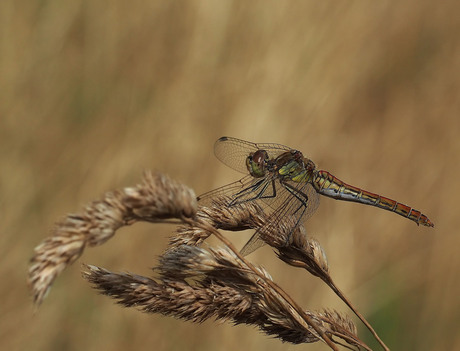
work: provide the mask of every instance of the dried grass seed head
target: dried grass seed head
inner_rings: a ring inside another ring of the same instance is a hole
[[[86,246],[93,246],[102,244],[112,237],[118,229],[124,225],[131,224],[137,221],[159,221],[169,218],[193,217],[196,213],[197,202],[194,192],[186,186],[172,180],[168,177],[159,173],[145,172],[143,182],[135,187],[112,191],[107,193],[99,200],[92,202],[85,207],[82,213],[69,215],[55,225],[51,236],[47,238],[35,248],[29,267],[28,281],[35,305],[39,305],[43,300],[56,277],[69,265],[81,256]]]

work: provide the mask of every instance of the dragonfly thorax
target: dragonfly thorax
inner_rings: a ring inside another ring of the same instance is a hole
[[[267,170],[266,171],[267,162],[269,158],[268,153],[264,150],[257,150],[257,151],[247,157],[246,162],[246,166],[249,172],[252,176],[257,178],[264,177]]]
[[[286,152],[277,157],[276,161],[277,167],[277,171],[280,176],[284,177],[296,182],[309,182],[312,178],[314,172],[316,168],[315,164],[310,160],[304,157],[300,151],[294,150],[289,151],[291,152]]]

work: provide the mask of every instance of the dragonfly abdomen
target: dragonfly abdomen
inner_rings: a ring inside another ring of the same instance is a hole
[[[323,195],[337,199],[342,200],[361,203],[378,207],[389,211],[394,212],[415,222],[423,225],[433,227],[434,225],[426,216],[419,211],[396,201],[380,195],[372,193],[351,185],[347,184],[326,171],[317,171],[313,181],[313,186],[315,187],[316,191]]]

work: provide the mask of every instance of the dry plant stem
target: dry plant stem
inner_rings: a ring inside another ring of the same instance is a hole
[[[290,265],[300,267],[305,269],[325,282],[342,300],[355,314],[362,322],[372,334],[385,351],[389,351],[389,349],[381,339],[376,332],[365,318],[354,306],[351,302],[337,286],[333,281],[328,271],[328,266],[323,255],[325,255],[323,251],[318,249],[320,247],[319,243],[311,239],[306,239],[299,229],[294,237],[290,247],[284,247],[278,248],[278,257]],[[318,250],[322,253],[318,255]]]
[[[355,314],[362,322],[372,334],[374,337],[378,342],[386,351],[390,351],[390,350],[386,345],[380,338],[370,324],[360,312],[355,308],[351,302],[335,284],[331,278],[329,282],[323,279],[328,286],[336,293]]]
[[[324,341],[330,348],[334,350],[338,350],[336,346],[326,334],[317,325],[297,304],[293,299],[283,291],[277,284],[272,281],[267,280],[264,276],[254,269],[251,270],[256,274],[268,285],[288,302],[292,306],[296,313],[300,315],[307,323],[310,327],[311,326],[320,337],[319,339]],[[203,229],[211,232],[229,248],[233,251],[236,256],[249,267],[252,268],[252,264],[245,259],[233,245],[233,244],[222,235],[212,226],[205,222],[198,223],[192,222],[191,224],[195,226],[198,225]],[[367,346],[360,343],[365,349],[370,350]],[[349,339],[345,335],[344,339]],[[355,343],[358,341],[354,340],[352,341]]]

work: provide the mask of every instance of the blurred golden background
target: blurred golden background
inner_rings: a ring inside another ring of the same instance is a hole
[[[87,250],[80,260],[60,276],[41,308],[34,315],[26,284],[27,264],[35,246],[48,235],[53,223],[67,213],[80,211],[83,205],[109,190],[138,183],[144,169],[160,170],[194,188],[198,194],[241,177],[213,157],[213,142],[223,135],[254,141],[281,143],[300,150],[322,168],[349,183],[395,199],[423,211],[436,225],[434,229],[419,227],[397,215],[373,207],[324,199],[306,229],[324,245],[335,281],[373,325],[389,347],[395,350],[460,350],[459,257],[458,216],[460,135],[460,27],[458,2],[404,1],[395,2],[239,1],[45,1],[3,0],[0,4],[0,165],[1,266],[0,348],[4,350],[228,350],[244,347],[250,350],[326,350],[326,345],[289,345],[263,335],[253,328],[209,321],[199,325],[119,307],[111,299],[97,294],[80,276],[81,262],[149,276],[174,227],[165,225],[140,224],[124,229],[105,245]],[[334,308],[350,314],[349,309],[319,280],[280,262],[268,247],[248,257],[268,268],[275,280],[306,309]],[[229,233],[239,248],[251,233]],[[380,349],[358,322],[361,337],[376,349]]]

